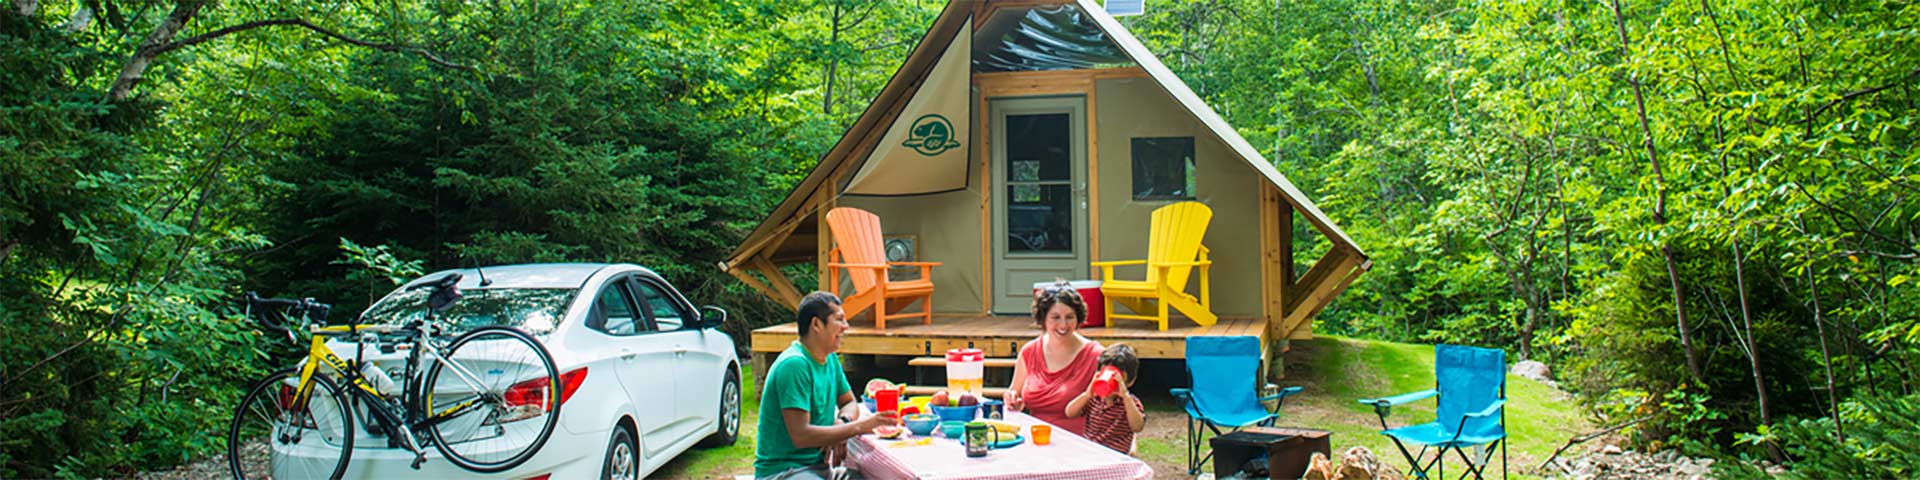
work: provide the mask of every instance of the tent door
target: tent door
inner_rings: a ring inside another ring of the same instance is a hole
[[[1029,314],[1033,283],[1065,279],[1088,279],[1086,161],[1085,97],[1063,97],[1008,99],[990,101],[992,152],[992,213],[994,248],[994,313]]]

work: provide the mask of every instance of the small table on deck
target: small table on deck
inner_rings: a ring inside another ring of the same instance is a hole
[[[1147,479],[1153,476],[1152,468],[1140,460],[1115,451],[1057,427],[1051,431],[1051,444],[1035,446],[1030,438],[1015,447],[991,450],[986,457],[967,457],[959,440],[942,437],[936,429],[927,445],[912,444],[923,437],[903,435],[903,440],[885,440],[871,434],[861,434],[848,442],[849,462],[851,467],[871,479],[988,479],[1080,480],[1085,479]],[[1006,412],[1004,422],[1021,426],[1020,433],[1024,438],[1030,436],[1030,425],[1046,423],[1020,412]]]

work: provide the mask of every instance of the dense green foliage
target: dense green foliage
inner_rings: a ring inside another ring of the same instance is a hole
[[[1611,423],[1653,414],[1637,435],[1645,441],[1717,449],[1766,421],[1831,415],[1835,400],[1857,395],[1910,394],[1917,381],[1920,294],[1913,287],[1920,247],[1920,154],[1913,151],[1920,70],[1920,7],[1909,1],[1421,2],[1365,0],[1308,2],[1179,1],[1127,22],[1207,99],[1339,221],[1373,258],[1375,267],[1320,318],[1321,328],[1355,335],[1501,346],[1553,364]],[[1768,400],[1761,402],[1754,372],[1764,379]],[[1686,308],[1683,337],[1675,298]]]
[[[0,477],[103,476],[176,463],[212,452],[238,386],[275,362],[231,302],[243,290],[324,298],[353,313],[406,276],[445,268],[530,261],[628,261],[656,268],[701,303],[725,304],[739,319],[781,319],[781,310],[711,267],[807,170],[885,82],[943,1],[773,0],[491,4],[106,0],[68,3],[10,2],[0,19],[0,294]],[[1398,340],[1498,346],[1551,364],[1607,423],[1654,415],[1635,435],[1646,443],[1806,460],[1810,477],[1850,465],[1902,465],[1868,433],[1909,421],[1920,358],[1920,156],[1912,149],[1920,108],[1920,7],[1909,0],[1584,2],[1167,0],[1122,21],[1354,236],[1375,265],[1320,320],[1320,331]],[[1844,448],[1813,445],[1837,429],[1859,429]],[[1325,252],[1300,223],[1303,252]],[[308,21],[225,30],[275,18]],[[178,34],[161,35],[168,19],[184,19]]]

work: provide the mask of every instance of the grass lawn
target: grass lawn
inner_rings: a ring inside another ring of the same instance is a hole
[[[1379,423],[1371,408],[1357,403],[1355,399],[1385,396],[1433,388],[1433,346],[1322,336],[1311,341],[1295,342],[1286,357],[1288,376],[1284,386],[1305,386],[1303,393],[1289,398],[1278,424],[1330,430],[1332,446],[1336,456],[1352,446],[1364,446],[1390,465],[1406,466],[1406,462],[1389,438],[1379,434]],[[1567,395],[1535,381],[1509,375],[1506,418],[1510,439],[1510,473],[1519,478],[1535,478],[1529,472],[1569,438],[1594,429]],[[1153,465],[1160,477],[1184,478],[1184,416],[1170,398],[1163,401],[1147,398],[1152,419],[1139,445],[1139,456]],[[1394,427],[1433,420],[1434,401],[1429,400],[1397,407],[1387,421]],[[1449,475],[1459,472],[1459,459],[1451,456]],[[1497,454],[1490,471],[1498,472],[1500,466]],[[1212,471],[1209,464],[1202,472]]]
[[[1305,392],[1288,399],[1279,424],[1331,430],[1335,454],[1354,446],[1364,446],[1390,464],[1405,467],[1405,461],[1388,438],[1378,434],[1378,421],[1370,408],[1353,400],[1433,388],[1433,346],[1324,336],[1311,341],[1295,342],[1287,356],[1288,379],[1283,384],[1305,386]],[[1510,441],[1511,474],[1518,478],[1534,478],[1531,470],[1571,437],[1595,429],[1566,395],[1532,380],[1509,375],[1507,419]],[[1185,416],[1166,392],[1167,386],[1183,384],[1186,380],[1180,362],[1156,362],[1143,366],[1140,383],[1132,390],[1143,398],[1149,409],[1149,425],[1138,441],[1138,456],[1153,466],[1159,478],[1185,478],[1184,453]],[[744,391],[741,436],[736,444],[728,448],[688,450],[649,478],[724,478],[751,473],[759,406],[754,386],[748,381]],[[1396,408],[1388,422],[1395,427],[1432,420],[1434,403],[1429,400]],[[1450,475],[1460,471],[1457,457],[1448,469]],[[1497,454],[1491,471],[1499,471]],[[743,371],[742,378],[753,379],[750,371]],[[1210,463],[1202,472],[1211,472]]]

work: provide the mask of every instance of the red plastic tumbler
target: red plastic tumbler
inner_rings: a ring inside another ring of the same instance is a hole
[[[901,390],[896,387],[890,387],[877,390],[874,395],[876,405],[877,413],[893,412],[897,415],[899,407],[899,397]]]
[[[1092,384],[1095,395],[1103,397],[1111,395],[1117,390],[1119,380],[1118,376],[1120,372],[1115,366],[1106,366],[1098,373],[1094,379]]]

